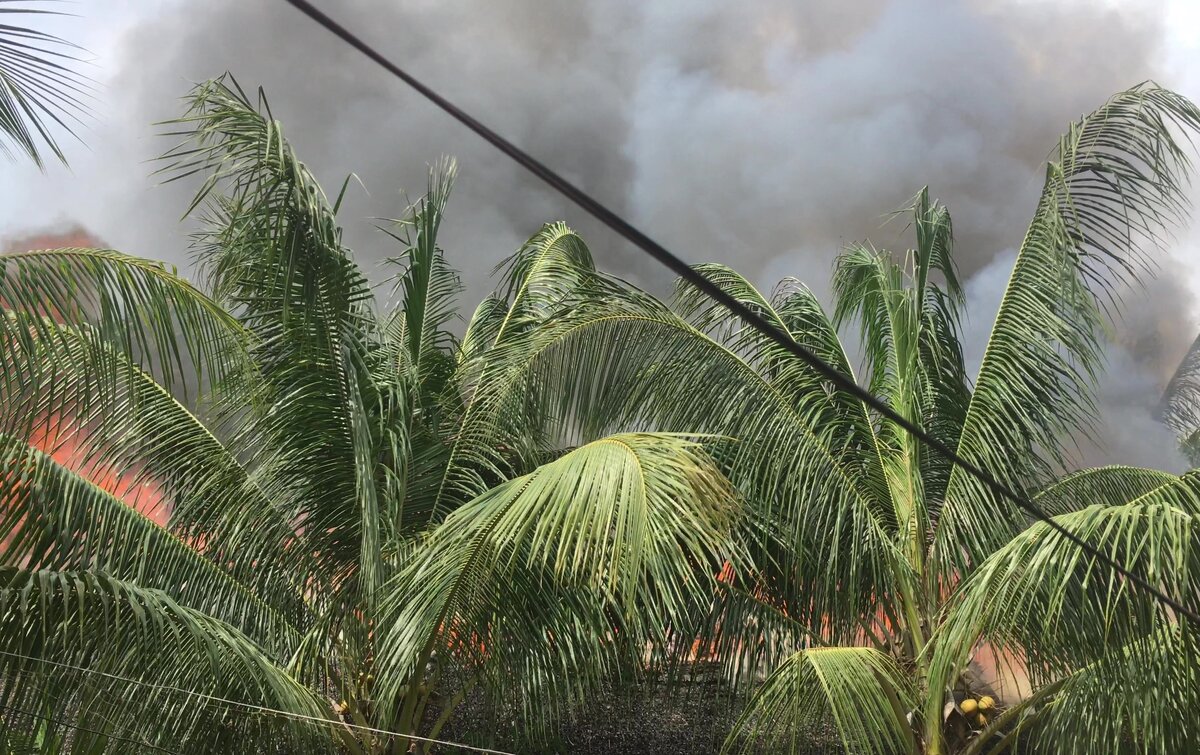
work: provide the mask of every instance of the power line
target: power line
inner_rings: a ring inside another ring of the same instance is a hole
[[[151,689],[175,692],[211,702],[306,722],[318,723],[427,743],[436,744],[493,755],[515,755],[515,753],[411,734],[406,734],[374,727],[318,717],[229,699],[192,690],[135,679],[116,674],[0,649],[0,655],[41,663],[73,671],[90,674]]]
[[[134,739],[111,733],[103,732],[83,726],[7,705],[3,705],[0,709],[27,716],[103,737],[148,748],[173,755],[183,755],[178,751],[169,749],[152,743]]]
[[[1200,625],[1200,615],[1153,585],[1148,579],[1125,567],[1055,521],[1033,503],[925,431],[792,338],[773,327],[749,308],[722,290],[682,260],[595,199],[446,99],[391,61],[307,0],[284,0],[395,76],[572,202],[730,311],[752,327],[807,364],[840,389],[852,395],[988,487],[994,493],[1009,500],[1084,551],[1172,609]]]

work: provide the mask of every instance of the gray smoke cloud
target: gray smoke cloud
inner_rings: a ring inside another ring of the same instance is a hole
[[[1005,256],[1019,243],[1040,189],[1039,166],[1067,124],[1117,90],[1161,74],[1162,4],[1152,0],[1113,7],[1088,0],[1028,2],[920,0],[813,1],[763,0],[749,5],[710,0],[547,2],[543,0],[325,0],[323,7],[395,60],[692,261],[724,260],[765,285],[785,275],[796,275],[826,293],[832,260],[843,243],[870,237],[881,247],[903,247],[902,223],[881,224],[924,184],[949,205],[956,222],[958,264],[972,280],[972,348],[981,347],[1007,271]],[[450,258],[465,274],[467,311],[489,286],[488,271],[545,221],[562,218],[583,231],[604,268],[656,290],[665,290],[668,277],[390,77],[280,1],[208,0],[137,15],[100,65],[108,117],[87,140],[96,152],[76,164],[78,188],[61,191],[71,217],[130,252],[186,264],[186,227],[177,223],[189,186],[152,187],[147,160],[170,146],[148,124],[177,115],[188,84],[231,70],[245,87],[263,86],[297,149],[331,191],[352,171],[367,189],[352,188],[342,214],[349,242],[369,272],[396,248],[373,229],[370,218],[396,216],[403,208],[400,190],[420,194],[426,165],[445,153],[459,157],[460,176],[443,241]],[[1101,402],[1116,439],[1108,451],[1088,452],[1088,461],[1136,457],[1159,466],[1179,466],[1149,428],[1129,419],[1157,401],[1157,392],[1194,335],[1193,301],[1185,286],[1167,278],[1137,304],[1152,313],[1127,319],[1115,339]]]

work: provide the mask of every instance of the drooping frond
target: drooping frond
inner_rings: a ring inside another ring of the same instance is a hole
[[[1019,653],[1035,685],[1051,682],[1160,631],[1164,625],[1176,622],[1172,611],[1042,523],[1036,523],[1001,548],[971,573],[952,602],[932,664],[951,678],[977,641]],[[1147,578],[1153,584],[1187,605],[1200,591],[1200,532],[1195,525],[1200,508],[1200,477],[1191,473],[1149,485],[1147,480],[1087,485],[1083,477],[1074,476],[1078,489],[1089,488],[1095,504],[1056,516],[1055,521],[1117,562]]]
[[[1073,755],[1104,755],[1115,752],[1187,752],[1195,748],[1200,735],[1193,712],[1200,698],[1200,637],[1193,627],[1163,624],[1146,636],[1112,649],[1087,666],[1041,688],[1034,703],[1007,721],[997,718],[997,733],[1024,747]]]
[[[88,326],[102,339],[130,358],[130,364],[143,364],[167,385],[194,390],[199,383],[226,380],[247,370],[248,336],[240,323],[174,271],[157,262],[129,256],[110,250],[69,248],[30,251],[0,256],[0,305],[8,315],[0,318],[0,345],[11,368],[4,370],[5,391],[14,392],[30,385],[51,384],[64,366],[33,359],[39,343],[59,339],[58,325]],[[99,376],[111,371],[112,365],[98,363],[92,366]]]
[[[470,362],[478,358],[494,344],[508,309],[506,300],[498,295],[493,294],[484,298],[477,306],[469,321],[458,351],[458,361],[460,365]]]
[[[1039,522],[997,551],[974,571],[951,602],[930,664],[938,678],[953,678],[975,647],[984,642],[1016,659],[1028,674],[1034,690],[1031,700],[998,717],[992,726],[1000,736],[1054,744],[1054,750],[1075,753],[1174,751],[1173,743],[1194,743],[1200,734],[1184,711],[1200,706],[1200,680],[1195,673],[1200,656],[1198,629]],[[1053,507],[1057,495],[1077,494],[1093,504],[1057,515],[1054,521],[1188,605],[1200,592],[1200,533],[1195,526],[1200,508],[1200,482],[1194,472],[1181,477],[1146,470],[1107,468],[1074,474],[1048,490],[1046,503]]]
[[[26,16],[41,17],[62,14],[36,7],[0,7],[0,136],[0,148],[11,157],[14,147],[24,153],[40,167],[44,167],[41,149],[47,148],[63,163],[66,159],[54,135],[55,128],[60,128],[72,135],[87,111],[85,102],[90,96],[90,82],[75,70],[80,48],[60,38],[24,24]]]
[[[847,432],[860,434],[858,441],[864,449],[872,446],[861,403],[832,390],[827,380],[804,363],[689,284],[680,281],[676,283],[675,308],[686,320],[741,357],[790,401],[800,405],[824,394],[828,422],[842,424]],[[725,292],[764,318],[771,325],[846,375],[853,377],[854,370],[847,357],[833,323],[812,291],[795,279],[786,279],[778,285],[770,298],[766,297],[741,275],[725,265],[712,263],[696,266],[696,270]]]
[[[800,753],[807,751],[813,731],[826,724],[833,723],[847,753],[902,753],[914,751],[914,735],[905,717],[914,706],[914,689],[892,658],[870,647],[821,647],[799,651],[780,666],[755,693],[724,746],[723,752],[749,751],[758,740],[787,752]]]
[[[907,414],[914,408],[908,405],[912,397],[905,394],[905,390],[914,380],[916,341],[919,331],[919,312],[913,301],[915,291],[905,286],[904,269],[887,254],[862,244],[853,244],[841,253],[836,262],[833,280],[836,305],[833,320],[837,326],[858,320],[868,387],[873,394],[886,398],[896,411]]]
[[[52,455],[67,450],[62,463],[92,479],[110,479],[124,490],[149,492],[157,499],[153,516],[164,517],[171,532],[210,559],[225,565],[232,577],[269,601],[296,626],[303,624],[305,610],[300,600],[301,586],[319,578],[316,564],[292,522],[293,505],[287,491],[264,487],[270,480],[255,480],[211,430],[147,373],[128,364],[128,359],[107,344],[93,339],[89,331],[58,326],[57,337],[33,355],[38,361],[62,365],[56,380],[13,396],[0,389],[0,432],[26,440]],[[103,373],[94,369],[99,363],[109,368]]]
[[[0,531],[6,533],[0,548],[0,563],[31,568],[100,571],[123,579],[136,580],[141,587],[168,591],[184,605],[225,620],[268,647],[280,650],[298,638],[297,631],[270,601],[288,602],[289,594],[267,593],[264,601],[230,572],[236,569],[243,571],[254,565],[232,560],[229,567],[214,561],[123,500],[39,450],[14,437],[0,434]],[[225,554],[230,560],[240,558],[240,554]]]
[[[479,423],[491,421],[480,418],[474,400],[477,393],[472,386],[494,371],[484,355],[506,339],[521,339],[526,331],[541,325],[547,317],[567,307],[569,298],[591,283],[596,274],[590,252],[580,237],[563,223],[552,223],[545,226],[496,269],[504,271],[501,293],[481,304],[471,322],[458,359],[458,372],[455,381],[462,390],[470,392],[453,428],[450,453],[436,487],[423,492],[429,509],[437,519],[486,489],[485,477],[494,481],[519,473],[505,456],[512,456],[490,442],[495,438],[479,434]],[[541,439],[533,434],[522,438],[525,455],[539,455],[534,450]]]
[[[1052,483],[1035,495],[1032,500],[1041,510],[1051,515],[1063,514],[1099,504],[1108,505],[1118,505],[1141,497],[1163,486],[1177,482],[1177,476],[1160,470],[1116,465],[1112,465],[1073,472]]]
[[[592,689],[615,667],[640,660],[647,641],[662,641],[668,629],[712,593],[712,576],[730,551],[729,535],[735,516],[732,490],[697,444],[676,436],[633,434],[613,436],[587,444],[528,474],[499,485],[449,515],[387,587],[382,610],[379,662],[383,708],[412,700],[415,678],[434,654],[498,685],[558,679],[563,689]],[[550,716],[550,708],[532,714]]]
[[[19,710],[53,723],[45,731],[61,735],[73,725],[115,736],[93,738],[81,730],[74,732],[72,753],[153,752],[157,748],[198,753],[218,753],[282,745],[298,753],[332,752],[332,723],[323,723],[329,708],[275,665],[264,651],[231,626],[175,601],[163,592],[97,573],[68,571],[32,571],[0,565],[0,704],[8,721],[20,720],[11,713]],[[212,700],[211,696],[317,718],[315,724],[261,713]]]
[[[1061,470],[1072,438],[1088,432],[1093,417],[1093,382],[1099,365],[1101,328],[1113,285],[1144,269],[1158,234],[1181,215],[1188,160],[1175,132],[1200,130],[1200,112],[1186,99],[1153,85],[1143,85],[1117,95],[1099,109],[1072,126],[1047,166],[1045,187],[1020,250],[987,347],[956,451],[1015,490],[1026,490]],[[936,532],[932,555],[947,571],[979,562],[1024,527],[1024,515],[967,473],[954,470]]]
[[[855,378],[856,372],[839,337],[835,322],[825,310],[814,292],[803,283],[793,278],[784,278],[776,287],[772,297],[772,305],[792,337],[843,374]],[[813,371],[790,355],[775,355],[763,365],[763,371],[769,375],[774,383],[794,398],[798,399],[818,389],[829,392],[829,387],[823,378],[818,378]],[[846,399],[841,393],[834,393],[831,398],[861,411],[861,402]]]
[[[775,309],[774,304],[738,272],[721,263],[707,263],[693,266],[694,270],[723,291],[764,319],[772,326],[791,336],[796,337],[782,317]],[[682,316],[698,328],[707,332],[713,331],[727,339],[730,333],[740,330],[743,324],[730,313],[724,306],[696,287],[682,279],[676,282],[675,291],[676,308]]]

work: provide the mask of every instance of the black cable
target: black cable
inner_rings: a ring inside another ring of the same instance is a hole
[[[45,721],[114,740],[141,746],[172,755],[182,755],[180,751],[173,750],[147,742],[125,737],[115,734],[100,731],[35,713],[11,706],[4,705],[0,708],[21,715],[25,715]]]
[[[1145,578],[1123,566],[1053,520],[1034,504],[942,443],[787,335],[776,329],[747,307],[715,285],[682,260],[586,193],[406,72],[306,0],[284,0],[394,75],[564,196],[734,314],[806,363],[842,390],[851,394],[990,488],[994,493],[1008,499],[1083,550],[1168,606],[1200,625],[1200,615],[1158,589]]]

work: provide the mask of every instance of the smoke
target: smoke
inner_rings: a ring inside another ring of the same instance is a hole
[[[881,247],[903,248],[902,223],[882,224],[926,183],[955,217],[957,261],[981,297],[998,296],[1008,271],[994,266],[1019,243],[1040,189],[1039,166],[1067,124],[1113,92],[1162,73],[1163,7],[1157,0],[1136,0],[1116,6],[1089,0],[1023,1],[868,0],[864,2],[765,0],[749,5],[707,0],[548,2],[541,0],[325,0],[324,8],[379,49],[692,261],[724,260],[764,285],[793,274],[826,293],[832,260],[844,242],[870,238]],[[186,228],[177,222],[190,187],[152,187],[148,160],[170,146],[148,124],[179,114],[178,98],[193,83],[231,70],[245,87],[263,86],[298,151],[331,191],[352,171],[358,176],[342,212],[347,241],[376,280],[384,276],[376,264],[396,251],[369,219],[396,216],[405,205],[400,192],[421,193],[426,165],[445,153],[460,158],[460,176],[443,237],[449,260],[464,272],[467,312],[488,287],[490,268],[547,220],[564,219],[583,232],[604,268],[655,290],[665,290],[669,277],[359,55],[281,2],[206,1],[135,14],[103,60],[108,118],[87,140],[96,151],[76,162],[76,178],[55,178],[53,196],[39,197],[48,207],[62,207],[126,252],[186,263]],[[1136,443],[1128,400],[1135,394],[1153,406],[1160,386],[1190,342],[1193,304],[1184,286],[1155,284],[1153,300],[1132,297],[1127,311],[1150,306],[1152,314],[1127,321],[1115,338],[1108,379],[1115,387],[1101,399],[1122,434],[1113,458]],[[973,311],[972,348],[981,348],[991,316]],[[1183,334],[1158,332],[1168,321],[1183,322]]]

